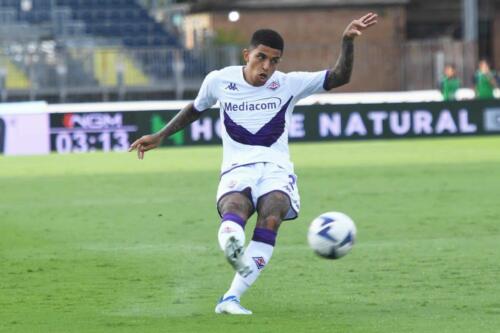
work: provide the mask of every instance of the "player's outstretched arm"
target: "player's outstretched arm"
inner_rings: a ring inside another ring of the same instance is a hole
[[[362,35],[362,31],[376,24],[378,15],[374,13],[369,13],[356,20],[353,20],[346,28],[342,37],[342,49],[338,59],[334,67],[330,70],[326,80],[325,88],[328,90],[341,86],[349,82],[351,76],[354,58],[354,47],[353,43],[355,38]]]
[[[159,131],[153,134],[145,135],[133,142],[128,150],[130,152],[137,149],[137,155],[139,159],[144,159],[144,153],[159,146],[163,138],[171,136],[191,123],[200,118],[201,113],[195,109],[193,103],[189,103],[175,115],[173,119]]]

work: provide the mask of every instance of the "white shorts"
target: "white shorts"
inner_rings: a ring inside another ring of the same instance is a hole
[[[222,174],[217,193],[217,207],[221,198],[228,194],[237,192],[250,191],[254,212],[261,197],[273,191],[278,191],[287,195],[290,200],[290,208],[284,220],[289,220],[297,218],[300,207],[300,198],[297,183],[297,176],[293,173],[273,163],[263,162],[251,164],[237,167]]]

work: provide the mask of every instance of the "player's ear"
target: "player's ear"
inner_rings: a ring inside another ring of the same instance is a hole
[[[244,50],[243,48],[242,55],[245,62],[246,63],[247,63],[249,62],[249,58],[250,50],[249,50],[245,48]]]

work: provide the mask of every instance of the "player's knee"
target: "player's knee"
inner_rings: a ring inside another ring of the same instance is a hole
[[[277,231],[282,221],[286,215],[290,207],[290,202],[288,196],[283,193],[278,191],[274,191],[266,195],[259,200],[258,209],[259,219],[258,217],[257,226],[263,228],[269,229]]]
[[[288,198],[288,196],[282,192],[280,191],[272,191],[264,196],[263,198],[264,198],[267,200],[271,200],[275,202],[279,202],[286,201]]]
[[[233,195],[229,195],[221,199],[219,203],[219,210],[222,215],[229,213],[234,213],[240,216],[245,219],[248,219],[252,213],[253,207],[249,199],[243,195],[239,194],[235,194]]]
[[[282,192],[278,191],[274,191],[267,194],[260,199],[258,203],[258,210],[259,214],[265,217],[270,216],[278,216],[282,218],[286,215],[290,206],[290,201],[288,196]]]

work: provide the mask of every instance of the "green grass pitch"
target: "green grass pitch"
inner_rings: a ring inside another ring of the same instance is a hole
[[[302,199],[302,211],[298,220],[287,222],[281,228],[272,260],[257,282],[242,299],[242,304],[255,312],[251,317],[218,316],[214,314],[215,303],[229,285],[233,274],[218,248],[216,237],[219,220],[214,206],[221,152],[221,147],[162,149],[148,153],[142,162],[131,153],[102,153],[24,157],[0,157],[0,332],[393,332],[500,332],[500,137],[477,138],[351,142],[347,143],[295,144],[291,148]],[[315,256],[305,243],[308,223],[319,214],[331,210],[346,212],[358,226],[358,240],[352,252],[341,260],[329,261]],[[249,238],[254,225],[253,217],[246,229]]]

